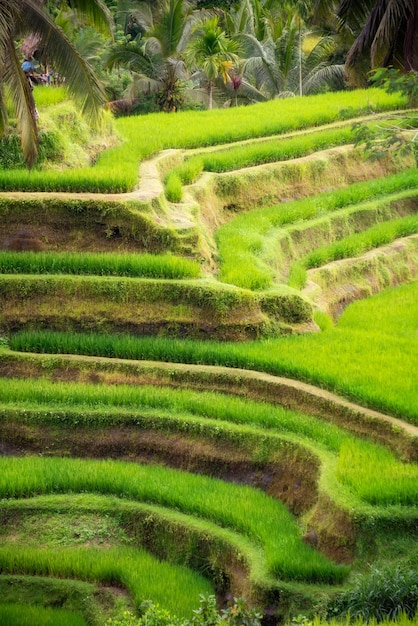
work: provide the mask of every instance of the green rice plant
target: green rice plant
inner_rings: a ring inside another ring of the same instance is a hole
[[[269,245],[273,247],[272,243],[281,234],[286,226],[302,221],[306,221],[349,206],[353,207],[369,201],[375,201],[379,198],[416,189],[417,177],[417,168],[413,169],[381,179],[354,184],[349,187],[299,200],[254,210],[238,216],[218,229],[216,235],[220,260],[220,279],[225,282],[252,289],[266,288],[274,282],[275,270],[264,260],[264,250]],[[255,280],[252,282],[253,268],[256,268]]]
[[[107,494],[157,504],[207,519],[234,530],[262,546],[265,553],[269,571],[275,576],[286,579],[316,582],[339,582],[347,576],[349,568],[336,565],[304,543],[301,538],[295,522],[284,505],[263,493],[251,488],[228,484],[221,481],[156,466],[145,466],[114,461],[85,461],[70,459],[24,457],[12,459],[0,458],[0,497],[19,498],[41,493],[89,492]],[[109,559],[114,569],[115,557]]]
[[[289,270],[288,283],[289,286],[298,289],[302,289],[306,286],[307,274],[306,268],[303,263],[297,261],[292,263]]]
[[[239,424],[252,424],[260,427],[273,429],[278,432],[291,433],[316,441],[339,455],[338,469],[336,477],[342,484],[349,486],[359,499],[376,504],[394,504],[413,505],[418,496],[418,466],[411,464],[407,465],[396,460],[390,452],[373,444],[358,441],[337,427],[326,422],[278,407],[274,407],[213,393],[151,387],[133,388],[129,386],[108,387],[104,385],[88,386],[80,384],[53,383],[46,381],[1,380],[0,403],[33,408],[37,405],[59,408],[61,413],[70,410],[65,422],[70,426],[72,407],[79,407],[81,415],[75,418],[76,422],[90,424],[92,419],[91,409],[100,413],[95,418],[101,426],[100,410],[120,408],[142,410],[141,419],[146,421],[144,409],[160,410],[160,418],[166,422],[159,427],[169,426],[170,418],[163,414],[168,411],[178,419],[173,423],[185,428],[183,413],[211,420],[204,428],[217,432],[219,428],[214,420]],[[197,427],[194,419],[188,422],[192,432]],[[117,413],[110,418],[113,423],[118,417]],[[156,413],[150,412],[151,424]],[[135,424],[139,420],[132,415]],[[392,481],[386,476],[394,476]],[[225,427],[221,423],[222,433]]]
[[[277,100],[246,107],[208,111],[192,111],[180,112],[174,117],[157,114],[117,119],[115,125],[124,143],[101,153],[94,167],[55,172],[25,172],[20,170],[0,171],[0,190],[43,190],[109,192],[120,193],[133,189],[137,182],[138,163],[165,148],[195,148],[283,133],[332,122],[336,119],[350,119],[366,113],[397,109],[406,105],[406,100],[401,94],[388,94],[382,90],[369,89],[350,92],[331,93],[299,98]]]
[[[38,626],[55,626],[58,624],[61,626],[87,626],[87,623],[82,615],[78,613],[61,609],[46,608],[41,606],[31,606],[15,604],[0,604],[0,623],[4,626]]]
[[[323,130],[292,138],[277,138],[271,141],[257,144],[247,144],[242,146],[232,147],[227,150],[208,153],[202,156],[204,170],[219,173],[272,162],[297,158],[322,149],[353,143],[355,135],[350,127],[327,130]]]
[[[97,586],[92,583],[67,579],[51,578],[36,576],[0,574],[0,591],[2,600],[1,604],[31,606],[35,605],[37,610],[42,607],[54,609],[59,607],[77,615],[82,615],[89,626],[101,626],[115,603],[111,601],[109,606],[109,596],[107,596],[104,604],[97,592]],[[33,626],[35,622],[31,621],[27,626]],[[15,621],[12,626],[16,626]],[[56,620],[53,625],[57,624]]]
[[[129,533],[127,540],[135,545],[146,545],[159,559],[181,565],[187,564],[213,579],[218,587],[225,588],[225,577],[231,569],[231,563],[239,563],[238,568],[245,577],[249,576],[255,588],[276,590],[278,583],[268,573],[261,543],[256,544],[233,531],[209,521],[165,507],[110,496],[85,494],[42,495],[20,500],[3,500],[1,511],[2,519],[6,519],[6,525],[2,527],[4,537],[13,537],[13,521],[9,516],[18,516],[21,522],[27,521],[27,533],[33,526],[33,521],[39,529],[42,545],[44,544],[41,526],[43,519],[48,520],[62,516],[68,520],[68,514],[78,517],[84,513],[104,518],[113,522],[123,534]],[[91,591],[84,593],[85,597],[94,593],[94,585],[85,582],[66,580],[66,586],[89,587]],[[93,619],[97,611],[90,601],[89,610],[89,621],[100,626],[104,620]],[[38,547],[36,540],[32,535],[25,545]],[[49,588],[55,589],[54,580],[49,580]],[[72,536],[74,527],[71,525],[69,530]],[[78,604],[72,603],[71,608],[77,608]],[[17,533],[22,526],[22,522],[18,527]],[[2,579],[0,575],[0,589]]]
[[[137,609],[145,599],[155,602],[182,617],[190,617],[198,602],[200,593],[212,593],[212,586],[204,577],[186,568],[160,561],[146,552],[138,549],[123,547],[103,549],[78,547],[46,549],[11,545],[0,546],[0,571],[15,574],[27,573],[46,576],[56,576],[100,582],[107,585],[118,584],[126,587],[132,593]],[[46,484],[40,487],[43,491]]]
[[[155,418],[155,410],[159,411],[159,415],[167,422],[169,416],[180,420],[179,428],[184,415],[242,425],[247,424],[284,433],[293,433],[300,437],[312,439],[333,452],[338,452],[343,442],[350,436],[336,426],[314,417],[253,401],[226,396],[212,392],[201,392],[152,386],[135,387],[122,385],[115,386],[97,385],[88,385],[73,383],[53,383],[46,380],[38,381],[34,380],[0,379],[0,401],[3,414],[7,415],[8,407],[18,406],[28,410],[51,407],[60,412],[60,421],[71,428],[75,406],[80,413],[77,422],[81,424],[86,420],[87,425],[98,419],[98,425],[102,425],[100,415],[112,412],[108,420],[128,419],[127,415],[118,419],[118,414],[121,409],[130,411],[134,423],[145,418],[150,409],[149,419]],[[210,427],[216,435],[217,427],[216,422],[212,421]],[[191,430],[199,432],[199,425],[191,426]],[[91,410],[100,412],[95,418]],[[135,412],[140,410],[141,414],[135,416]]]
[[[121,118],[116,122],[121,134],[131,138],[131,144],[134,151],[139,147],[144,157],[164,148],[197,148],[284,133],[333,122],[337,119],[349,119],[375,111],[384,111],[404,107],[407,100],[398,94],[388,94],[382,90],[370,89],[350,92],[343,92],[265,102],[250,107],[180,112],[173,119],[157,113],[139,118]]]
[[[313,319],[318,326],[322,332],[332,329],[334,325],[332,318],[327,314],[322,311],[318,310],[314,312]]]
[[[176,280],[137,278],[106,276],[36,275],[8,275],[0,274],[0,293],[3,298],[7,298],[10,305],[15,302],[17,306],[32,301],[35,308],[39,302],[39,298],[50,298],[50,305],[60,303],[62,314],[66,309],[70,316],[74,307],[87,307],[92,311],[95,304],[106,302],[107,307],[122,305],[134,312],[137,303],[146,303],[147,308],[156,303],[173,307],[173,316],[177,313],[185,319],[194,322],[192,307],[202,307],[206,314],[216,315],[221,322],[234,312],[245,310],[249,318],[251,314],[259,321],[259,302],[254,293],[208,280]]]
[[[363,231],[344,238],[330,245],[318,247],[303,259],[303,263],[306,268],[312,268],[319,267],[333,261],[359,255],[367,251],[393,242],[395,239],[409,236],[418,232],[418,214],[377,224]]]
[[[48,108],[70,99],[66,87],[62,86],[55,86],[52,88],[46,88],[43,86],[35,86],[33,91],[33,95],[38,109],[43,108]]]
[[[345,310],[336,327],[330,329],[325,333],[301,336],[294,336],[240,344],[142,337],[99,335],[77,335],[69,333],[27,332],[11,336],[10,347],[16,350],[83,354],[134,359],[206,364],[252,369],[301,379],[320,386],[333,389],[354,400],[418,424],[418,406],[417,389],[412,373],[416,369],[418,342],[415,323],[418,316],[417,282],[390,289],[366,300],[354,303]]]
[[[201,173],[203,170],[204,165],[203,160],[199,157],[192,157],[186,160],[185,160],[183,164],[173,169],[172,172],[178,175],[183,185],[189,185],[193,183]]]
[[[186,278],[197,278],[200,272],[199,265],[194,261],[166,254],[161,255],[141,254],[129,254],[49,252],[23,252],[0,251],[0,273],[9,274],[72,274],[110,276],[123,276],[157,278],[177,279]]]
[[[341,446],[336,477],[343,484],[354,490],[362,500],[374,505],[402,504],[415,505],[418,501],[418,465],[394,462],[392,455],[383,448],[377,456],[374,446],[371,450],[367,444],[357,445],[347,442]]]
[[[170,172],[167,176],[165,182],[165,191],[167,199],[171,202],[180,202],[183,196],[183,192],[182,183],[180,178],[176,172]]]

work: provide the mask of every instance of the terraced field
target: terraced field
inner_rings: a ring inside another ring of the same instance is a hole
[[[410,158],[397,155],[371,164],[353,144],[352,119],[369,124],[406,105],[400,97],[373,90],[266,103],[244,109],[120,119],[117,123],[125,142],[104,154],[90,171],[0,172],[0,294],[0,469],[0,620],[15,620],[35,606],[41,623],[100,624],[129,608],[140,612],[145,599],[157,603],[181,618],[190,618],[201,594],[216,593],[220,606],[239,595],[263,611],[265,625],[324,610],[327,601],[350,587],[357,572],[366,572],[370,563],[417,566],[418,438],[418,397],[415,371],[418,361],[418,171]]]

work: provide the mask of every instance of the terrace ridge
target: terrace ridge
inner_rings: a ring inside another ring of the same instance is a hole
[[[411,444],[415,450],[415,454],[418,458],[418,427],[399,418],[362,406],[325,389],[299,380],[250,369],[211,365],[127,359],[115,357],[110,357],[68,354],[42,354],[31,352],[25,353],[6,351],[12,356],[20,357],[24,355],[33,360],[48,356],[68,362],[93,363],[110,366],[117,364],[131,367],[138,373],[149,371],[154,372],[168,373],[170,378],[170,384],[175,386],[177,374],[179,384],[183,386],[187,383],[187,375],[206,375],[226,379],[252,382],[260,384],[259,391],[265,399],[274,400],[286,408],[296,409],[300,408],[302,404],[309,403],[311,414],[325,416],[337,408],[345,412],[348,419],[357,417],[371,423],[382,422],[386,424],[395,432],[399,431],[412,439]]]

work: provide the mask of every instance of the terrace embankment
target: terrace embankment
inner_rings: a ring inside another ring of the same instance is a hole
[[[53,275],[2,275],[0,277],[0,294],[3,300],[0,318],[0,329],[8,333],[24,328],[46,328],[58,330],[112,332],[188,337],[203,339],[217,338],[235,341],[245,340],[291,332],[293,327],[301,329],[311,321],[312,307],[298,292],[274,295],[264,299],[253,292],[207,280],[181,281],[157,279],[141,279],[118,277]]]
[[[225,433],[223,439],[215,442],[205,437],[204,433],[194,437],[179,433],[171,433],[134,426],[84,427],[79,424],[74,429],[66,423],[64,428],[58,422],[54,425],[39,423],[40,417],[26,411],[22,422],[16,412],[7,417],[7,409],[2,416],[0,428],[0,455],[3,451],[9,456],[19,456],[29,454],[40,454],[44,456],[53,456],[103,459],[110,458],[131,462],[157,463],[178,469],[222,479],[233,483],[253,486],[282,501],[295,514],[303,514],[311,508],[316,501],[319,463],[313,454],[305,448],[289,442],[284,445],[277,446],[277,453],[268,455],[263,450],[263,442],[250,441],[246,444],[228,437]],[[74,423],[79,422],[75,412]],[[263,461],[262,456],[272,458]]]
[[[0,355],[0,375],[7,377],[36,378],[43,377],[54,381],[94,383],[168,386],[175,388],[183,387],[200,390],[210,390],[268,402],[322,418],[336,424],[354,434],[386,445],[402,458],[413,461],[418,460],[418,428],[401,420],[355,404],[325,390],[303,382],[256,371],[228,367],[128,360],[123,359],[74,355],[48,355],[2,351]]]
[[[317,152],[313,154],[283,162],[259,165],[220,174],[205,173],[190,189],[192,196],[198,201],[206,225],[212,229],[234,218],[238,213],[260,207],[302,198],[347,186],[354,183],[387,176],[413,165],[411,161],[405,161],[402,166],[390,159],[383,159],[373,164],[363,158],[363,154],[349,145]]]
[[[370,251],[358,257],[340,260],[329,263],[320,268],[309,270],[307,286],[304,291],[305,296],[311,299],[323,310],[327,311],[336,320],[348,305],[353,302],[380,292],[385,288],[392,287],[415,280],[418,275],[418,235],[412,236],[397,240],[390,245]]]

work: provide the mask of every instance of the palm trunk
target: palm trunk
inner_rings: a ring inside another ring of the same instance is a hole
[[[302,70],[302,48],[301,27],[301,21],[299,18],[299,95],[302,96],[303,94],[303,89]]]
[[[213,102],[213,84],[212,80],[209,80],[208,93],[209,91],[209,100],[208,107],[211,111],[212,108]]]

